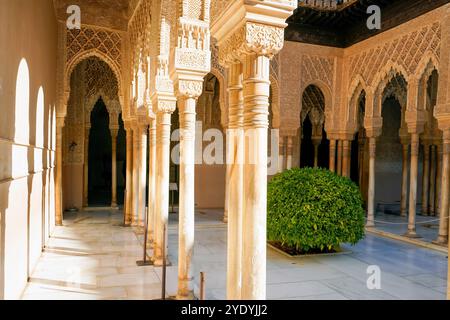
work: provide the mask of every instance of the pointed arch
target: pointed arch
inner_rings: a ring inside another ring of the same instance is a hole
[[[67,112],[67,106],[68,100],[70,96],[70,85],[71,77],[72,73],[77,66],[83,61],[90,58],[95,57],[99,59],[108,65],[111,69],[116,77],[118,89],[118,96],[120,105],[123,111],[124,106],[123,83],[122,73],[120,68],[115,61],[111,60],[108,56],[96,49],[93,49],[81,52],[76,55],[69,61],[66,64],[64,76],[64,94],[66,101],[64,101],[63,107],[66,108],[63,113],[65,114]]]

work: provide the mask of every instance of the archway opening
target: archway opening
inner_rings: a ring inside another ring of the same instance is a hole
[[[302,127],[300,154],[300,167],[314,167],[329,168],[329,142],[325,130],[325,97],[321,89],[314,85],[310,85],[304,90],[302,98],[302,106],[301,115]]]
[[[100,98],[95,105],[90,115],[91,127],[89,137],[88,164],[89,162],[88,196],[89,206],[110,206],[111,200],[112,171],[111,166],[112,153],[111,136],[109,126],[109,114],[104,101]]]

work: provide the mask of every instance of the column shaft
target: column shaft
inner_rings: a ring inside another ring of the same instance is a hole
[[[435,200],[434,198],[435,206],[435,216],[440,216],[440,212],[441,186],[442,176],[443,152],[443,148],[442,143],[441,143],[436,146],[437,151],[436,170],[436,183]]]
[[[402,169],[401,200],[401,206],[400,210],[401,216],[406,216],[407,214],[408,192],[408,162],[409,164],[408,158],[409,144],[402,144]]]
[[[430,166],[430,182],[429,199],[428,201],[429,207],[428,209],[429,215],[434,216],[435,214],[435,200],[436,178],[436,146],[432,145],[431,145]]]
[[[113,208],[117,208],[117,155],[117,140],[118,130],[112,129],[111,132],[112,154],[112,167],[111,165],[112,171],[112,194],[111,207]]]
[[[410,180],[409,201],[408,224],[408,230],[406,234],[409,237],[417,237],[416,230],[416,213],[417,189],[418,167],[419,143],[419,134],[414,132],[411,136],[411,151],[410,174]]]
[[[83,182],[83,206],[86,207],[88,206],[88,199],[89,177],[89,139],[90,127],[86,126],[85,131],[84,147],[84,151]]]
[[[443,155],[442,163],[441,188],[440,206],[439,215],[439,235],[436,241],[439,244],[445,245],[448,240],[448,227],[449,195],[450,171],[450,138],[444,137],[443,145],[442,147]],[[449,134],[444,133],[445,136]]]
[[[167,239],[167,232],[166,233],[166,239],[163,239],[165,229],[167,230],[169,205],[169,182],[170,160],[170,138],[171,114],[164,112],[157,112],[157,142],[156,146],[157,152],[156,177],[156,199],[155,222],[154,256],[153,258],[155,266],[161,266],[163,263],[163,243],[166,243],[165,247],[166,257],[168,252]]]
[[[376,138],[369,138],[369,172],[368,195],[368,207],[367,220],[366,227],[375,227],[374,219],[375,221],[375,169],[376,147]]]
[[[148,181],[148,216],[149,218],[147,222],[148,229],[148,233],[147,238],[149,243],[154,241],[155,215],[155,192],[156,170],[156,122],[155,118],[150,120],[149,135],[149,167],[148,174],[149,172]]]
[[[232,300],[236,300],[241,298],[242,281],[242,242],[243,196],[243,155],[244,151],[243,116],[242,65],[238,63],[230,65],[228,83],[229,107],[229,125],[227,141],[229,142],[227,157],[227,165],[229,168],[229,176],[227,188],[229,197],[228,202],[227,260],[227,299]]]
[[[178,261],[178,290],[177,297],[180,299],[189,299],[193,298],[193,286],[192,261],[194,242],[195,191],[195,131],[196,109],[196,99],[189,97],[181,97],[179,100],[180,126],[180,185],[179,208],[179,238]]]
[[[287,170],[288,170],[292,169],[293,165],[292,166],[293,148],[293,140],[292,136],[288,136],[287,139],[287,153],[286,166]]]
[[[62,142],[63,126],[59,124],[61,123],[57,123],[56,134],[56,153],[55,157],[56,163],[55,186],[55,224],[58,226],[62,226],[63,216],[63,202],[62,179],[62,158],[63,154],[62,149],[63,140]],[[59,118],[57,122],[64,122],[64,118]]]
[[[342,176],[347,177],[351,176],[350,175],[349,169],[350,167],[350,141],[346,140],[344,140],[342,144],[343,152],[342,151],[343,156],[342,167]]]
[[[320,141],[315,141],[313,142],[314,152],[314,168],[317,168],[318,166],[318,157]]]
[[[423,148],[424,152],[423,157],[423,165],[422,186],[422,215],[427,215],[429,214],[428,209],[429,189],[430,171],[430,145],[424,143]]]
[[[147,130],[148,126],[145,124],[140,124],[138,129],[139,133],[139,143],[138,170],[139,180],[138,197],[139,204],[138,211],[138,225],[144,227],[145,218],[146,212],[146,195],[147,173],[147,147],[148,143],[147,138]]]
[[[337,143],[337,170],[336,170],[338,175],[342,175],[342,166],[343,146],[343,142],[342,140],[338,140]]]
[[[125,211],[125,216],[124,223],[127,227],[131,224],[132,220],[132,183],[133,173],[132,175],[133,167],[133,136],[131,128],[127,128],[126,131],[126,178]]]
[[[278,172],[283,172],[285,167],[284,158],[285,160],[285,137],[281,136],[279,140],[279,153]]]
[[[330,146],[329,165],[329,169],[331,172],[335,172],[336,170],[336,140],[330,140]]]
[[[244,127],[246,139],[245,143],[244,186],[244,214],[243,225],[245,229],[243,233],[242,286],[242,299],[265,299],[266,295],[266,237],[267,195],[267,147],[270,81],[269,82],[270,64],[269,58],[261,55],[250,54],[245,57],[244,64]]]
[[[132,198],[132,225],[138,225],[139,201],[139,144],[139,134],[138,129],[135,125],[133,128],[133,175]]]

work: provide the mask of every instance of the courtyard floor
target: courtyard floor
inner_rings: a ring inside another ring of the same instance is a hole
[[[350,253],[332,256],[290,258],[268,248],[267,255],[267,299],[445,299],[447,267],[447,255],[431,250],[368,234],[357,246],[344,246]],[[47,249],[43,254],[31,277],[22,299],[156,299],[161,297],[161,268],[136,266],[136,260],[142,260],[142,233],[135,229],[121,227],[122,213],[117,211],[88,211],[65,216],[64,227],[57,227]],[[223,212],[219,210],[199,210],[196,215],[196,224],[194,262],[195,281],[198,285],[200,270],[206,273],[206,299],[224,299],[226,282],[226,225],[221,221]],[[172,264],[167,271],[167,282],[168,294],[175,294],[177,282],[177,214],[170,214],[169,235],[169,258]],[[368,278],[367,269],[369,265],[378,265],[381,271],[381,290],[369,290],[366,283]]]

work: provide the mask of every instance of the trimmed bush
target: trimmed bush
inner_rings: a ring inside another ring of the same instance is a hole
[[[268,216],[267,224],[268,240],[277,246],[295,253],[326,252],[332,252],[339,249],[340,244],[345,243],[355,244],[364,237],[364,214],[362,197],[358,187],[350,179],[339,176],[327,170],[307,168],[300,169],[296,168],[279,174],[268,183]]]

